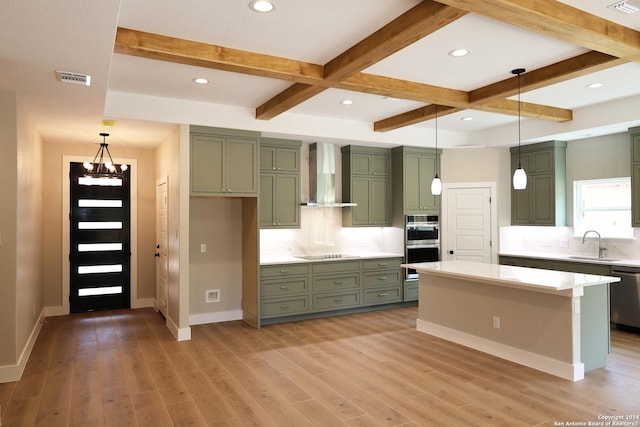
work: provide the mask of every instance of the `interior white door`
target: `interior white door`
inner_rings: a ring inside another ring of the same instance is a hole
[[[442,260],[463,260],[490,263],[492,259],[492,224],[491,187],[456,187],[446,189],[446,212],[443,212],[443,220],[445,228],[443,232],[446,243],[443,252]]]
[[[168,276],[167,244],[168,240],[168,203],[167,180],[165,177],[157,181],[156,194],[156,241],[157,243],[155,252],[156,260],[156,302],[157,308],[166,318],[168,314],[168,298],[167,294]]]

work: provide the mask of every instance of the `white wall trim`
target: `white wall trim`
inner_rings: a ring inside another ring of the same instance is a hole
[[[168,317],[166,317],[166,325],[174,337],[178,341],[183,341],[191,339],[191,327],[184,328],[180,328]]]
[[[63,313],[55,315],[62,315],[70,313],[69,297],[70,293],[70,276],[69,265],[70,243],[69,216],[70,199],[69,166],[71,162],[77,162],[81,163],[88,160],[86,156],[81,156],[63,155],[62,164],[62,249],[61,253],[62,277],[62,308]],[[114,162],[119,163],[124,163],[131,165],[130,182],[130,247],[131,251],[130,268],[130,305],[133,309],[134,304],[137,300],[137,279],[138,265],[137,261],[138,225],[138,197],[137,190],[138,188],[137,159],[113,158]]]
[[[18,381],[21,377],[23,373],[42,326],[45,320],[45,309],[43,308],[25,346],[16,364],[14,365],[10,365],[0,366],[0,383]]]
[[[573,381],[578,381],[584,379],[584,363],[577,363],[571,364],[517,348],[436,324],[421,319],[417,319],[416,324],[416,329],[421,332],[429,334],[465,346],[538,370],[563,378]]]
[[[137,299],[131,302],[131,308],[133,309],[146,308],[155,308],[155,298],[140,298],[142,299]]]
[[[229,310],[227,311],[206,313],[190,314],[189,319],[189,325],[197,325],[230,321],[239,320],[243,319],[243,310]]]

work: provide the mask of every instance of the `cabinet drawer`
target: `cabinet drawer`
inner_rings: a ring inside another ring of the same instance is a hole
[[[313,282],[312,289],[314,292],[331,291],[343,289],[358,288],[359,286],[359,274],[351,273],[353,274],[341,275],[336,275],[313,277]]]
[[[301,296],[296,298],[276,299],[261,300],[261,318],[271,317],[298,314],[308,311],[308,296]]]
[[[349,261],[327,262],[323,262],[312,264],[312,274],[333,273],[349,271],[355,271],[360,269],[360,260],[356,261]]]
[[[401,287],[402,286],[398,285],[397,286],[385,287],[374,289],[369,289],[364,291],[364,299],[363,297],[364,304],[382,304],[387,303],[398,302],[402,300]]]
[[[359,305],[360,303],[360,294],[359,289],[351,292],[346,292],[327,294],[318,294],[313,296],[313,310],[324,310],[342,308]]]
[[[365,287],[378,286],[393,284],[400,284],[402,281],[402,272],[398,267],[398,269],[378,271],[365,272],[363,281]]]
[[[276,280],[261,281],[260,297],[272,297],[283,296],[302,293],[306,293],[308,289],[308,277],[302,277],[300,278],[291,278]]]
[[[303,263],[301,264],[285,264],[277,265],[261,266],[260,271],[260,278],[274,277],[278,277],[298,275],[304,275],[308,273],[308,264]]]
[[[402,258],[383,258],[379,259],[363,260],[363,270],[386,269],[395,268],[399,268],[402,263]]]

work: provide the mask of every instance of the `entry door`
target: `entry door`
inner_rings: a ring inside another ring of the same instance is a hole
[[[446,192],[446,212],[443,210],[443,219],[445,223],[444,238],[446,245],[443,251],[442,260],[464,260],[491,263],[491,241],[492,235],[491,228],[492,224],[491,215],[491,189],[487,187],[470,187],[468,188],[448,188]]]
[[[168,315],[168,298],[167,294],[168,278],[168,262],[167,258],[168,228],[168,203],[167,182],[166,178],[158,181],[156,188],[156,250],[155,254],[156,258],[156,302],[157,308],[166,318]]]
[[[70,313],[126,308],[130,308],[130,185],[129,176],[130,168],[119,178],[108,178],[86,177],[82,163],[71,162],[70,167],[70,307]]]

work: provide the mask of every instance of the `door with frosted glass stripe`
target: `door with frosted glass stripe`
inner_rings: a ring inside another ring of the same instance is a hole
[[[90,311],[130,308],[130,191],[129,176],[130,168],[117,178],[87,177],[81,163],[70,163],[70,296],[70,311],[74,313]]]

